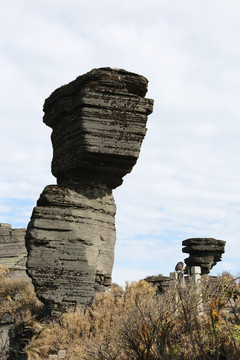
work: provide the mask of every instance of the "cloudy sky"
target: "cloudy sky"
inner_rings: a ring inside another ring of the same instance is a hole
[[[161,273],[166,275],[174,269],[176,262],[187,256],[181,253],[181,241],[190,237],[212,237],[228,241],[222,263],[214,267],[213,274],[226,270],[236,274],[240,271],[240,40],[240,2],[236,0],[66,0],[9,0],[1,3],[0,22],[0,107],[1,113],[0,150],[0,222],[10,223],[14,227],[26,227],[39,195],[47,184],[55,184],[50,169],[52,151],[50,139],[51,130],[42,121],[44,100],[58,87],[69,82],[93,68],[107,66],[121,68],[143,75],[149,79],[149,90],[147,96],[155,100],[154,111],[148,119],[148,131],[143,144],[138,162],[131,173],[125,177],[123,185],[114,191],[117,208],[116,222],[117,236],[113,281],[123,284],[125,280],[137,280],[146,276]]]

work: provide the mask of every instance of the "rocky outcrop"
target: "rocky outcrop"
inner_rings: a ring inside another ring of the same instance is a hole
[[[149,283],[153,285],[157,288],[157,294],[162,294],[169,290],[170,286],[173,284],[173,280],[169,277],[168,276],[164,276],[160,274],[161,275],[155,275],[146,277],[144,280]]]
[[[22,228],[18,228],[12,229],[11,225],[4,223],[0,223],[0,265],[4,266],[10,270],[9,276],[14,278],[19,277],[26,277],[25,267],[26,265],[27,252],[25,246],[25,239],[26,229]]]
[[[201,266],[201,274],[208,274],[212,268],[219,261],[221,261],[222,254],[225,252],[225,246],[226,242],[222,240],[218,240],[211,238],[191,238],[183,241],[182,244],[184,246],[182,250],[185,253],[189,253],[189,257],[184,260],[187,265],[188,269],[194,266]]]
[[[8,359],[9,357],[11,345],[11,333],[14,328],[15,324],[15,320],[13,316],[7,313],[1,318],[0,319],[0,359]]]
[[[147,91],[147,80],[142,76],[117,69],[103,68],[95,69],[53,92],[44,105],[44,122],[53,129],[51,138],[53,146],[52,173],[57,179],[57,185],[46,186],[33,211],[26,235],[26,244],[28,252],[27,271],[33,282],[37,295],[52,313],[60,313],[70,307],[90,304],[98,291],[103,291],[110,287],[114,256],[115,234],[115,205],[111,190],[121,185],[123,176],[130,172],[137,160],[146,130],[147,115],[152,112],[153,101],[144,97]]]

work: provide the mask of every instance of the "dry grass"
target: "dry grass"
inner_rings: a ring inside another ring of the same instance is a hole
[[[113,287],[109,293],[97,296],[92,307],[63,314],[60,319],[46,323],[32,322],[32,326],[37,328],[36,335],[25,349],[29,360],[46,360],[50,354],[55,354],[61,349],[67,349],[67,360],[181,360],[235,360],[240,359],[240,323],[238,302],[238,284],[225,273],[213,283],[203,282],[201,288],[195,289],[190,283],[184,287],[173,286],[166,294],[156,295],[155,288],[144,281],[127,284],[125,290],[117,286]],[[37,300],[34,296],[22,282],[14,284],[5,279],[1,286],[0,293],[6,297],[11,296],[12,302],[19,301],[22,305],[12,305],[9,298],[7,310],[19,315],[22,311],[22,306],[35,304]],[[12,294],[21,294],[19,300],[14,300]],[[22,316],[21,321],[30,321]],[[203,304],[205,311],[200,311]]]
[[[60,320],[49,325],[36,337],[26,349],[29,360],[46,359],[50,353],[56,353],[60,348],[67,350],[69,360],[162,360],[176,359],[187,360],[206,360],[210,359],[223,360],[235,360],[240,358],[240,320],[237,306],[233,301],[233,295],[239,290],[236,282],[223,275],[214,284],[204,283],[199,296],[199,291],[190,285],[183,288],[174,287],[164,295],[156,296],[154,287],[143,281],[127,284],[125,291],[116,287],[109,293],[97,296],[95,302],[91,308],[63,314]],[[199,308],[204,301],[204,312],[199,313]]]
[[[14,322],[30,321],[33,317],[38,311],[42,306],[38,299],[37,299],[32,285],[29,279],[11,279],[7,277],[8,270],[2,266],[0,268],[0,300],[1,304],[0,309],[0,320],[7,317],[10,317],[16,321]]]

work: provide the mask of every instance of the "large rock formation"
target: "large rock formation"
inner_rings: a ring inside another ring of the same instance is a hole
[[[10,270],[9,276],[14,278],[17,277],[26,277],[25,267],[26,263],[27,253],[25,246],[25,239],[26,229],[20,228],[16,228],[12,229],[11,225],[4,223],[0,223],[0,265],[4,266]]]
[[[87,305],[91,303],[96,292],[103,291],[111,285],[111,277],[114,257],[115,233],[115,205],[111,190],[121,185],[123,176],[130,172],[137,160],[146,129],[147,115],[152,112],[153,101],[144,97],[147,91],[147,78],[118,69],[102,68],[95,69],[53,92],[44,105],[44,122],[53,129],[51,138],[53,147],[52,173],[57,179],[57,185],[46,186],[33,211],[26,235],[26,244],[28,252],[27,271],[33,282],[37,295],[52,313],[57,313],[77,305]]]
[[[182,250],[185,253],[189,253],[189,257],[184,260],[187,265],[189,269],[194,266],[201,266],[201,274],[208,274],[212,268],[217,262],[221,260],[222,255],[225,251],[225,246],[226,242],[222,240],[218,240],[211,238],[191,238],[183,241],[182,244],[184,246]]]

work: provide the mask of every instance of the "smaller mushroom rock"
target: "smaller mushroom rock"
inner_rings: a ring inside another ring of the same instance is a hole
[[[184,260],[189,269],[193,266],[200,266],[202,274],[208,274],[213,267],[219,261],[221,261],[222,254],[225,252],[225,247],[226,241],[213,239],[214,238],[191,238],[183,241],[182,244],[184,246],[182,250],[184,254],[185,253],[189,253],[189,257]]]

